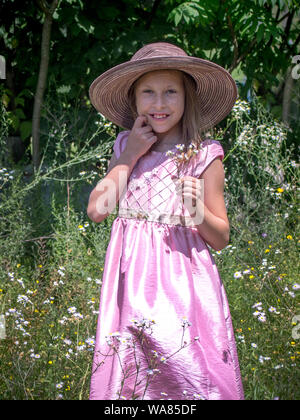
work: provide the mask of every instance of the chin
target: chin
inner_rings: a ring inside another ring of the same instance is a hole
[[[164,134],[168,132],[170,131],[168,129],[164,129],[160,128],[157,129],[153,127],[152,126],[154,133],[159,134]]]
[[[172,127],[166,126],[168,127],[160,126],[156,126],[155,124],[151,124],[153,131],[160,134],[166,133],[170,131],[174,127]]]

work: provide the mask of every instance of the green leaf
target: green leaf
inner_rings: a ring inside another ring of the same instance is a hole
[[[24,89],[18,94],[18,98],[21,98],[23,96],[31,98],[33,96],[32,92],[28,89],[24,88],[26,89]]]
[[[182,13],[177,13],[175,16],[174,20],[175,26],[179,26],[178,25],[182,17]]]
[[[197,4],[189,3],[185,3],[182,5],[183,13],[184,14],[192,18],[195,18],[199,16],[198,7],[198,5]]]
[[[31,135],[32,129],[32,125],[31,121],[23,121],[20,125],[20,129],[21,139],[24,140]]]
[[[188,24],[195,22],[196,19],[199,18],[199,11],[203,12],[204,17],[207,17],[204,10],[198,3],[194,2],[184,2],[175,8],[171,11],[168,17],[168,21],[173,20],[175,24],[175,26],[179,26],[178,25],[182,19]]]
[[[91,22],[91,21],[87,19],[84,15],[77,15],[79,16],[75,16],[75,20],[77,23],[78,27],[84,31],[85,32],[89,33],[93,33],[94,31],[94,27]]]
[[[18,129],[20,123],[19,118],[10,111],[7,113],[8,117],[8,121],[11,126],[12,126],[15,131]]]
[[[187,14],[183,14],[183,18],[186,23],[189,24],[190,22],[190,18]]]
[[[24,119],[26,118],[24,113],[22,109],[18,108],[14,110],[15,115],[19,118],[17,119]]]
[[[24,107],[24,99],[19,96],[15,98],[15,105],[22,105],[20,106]]]
[[[169,14],[170,18],[174,20],[175,26],[179,26],[178,25],[181,20],[182,16],[182,12],[179,8],[179,7],[175,9]]]
[[[264,38],[266,43],[270,40],[271,36],[271,32],[268,30],[266,30],[264,34],[265,34],[265,37]]]
[[[265,30],[263,25],[261,23],[258,28],[257,35],[256,33],[256,38],[258,43],[263,39]]]

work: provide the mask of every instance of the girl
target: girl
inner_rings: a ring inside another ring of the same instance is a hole
[[[229,242],[229,227],[223,195],[224,185],[223,150],[219,142],[211,140],[201,140],[201,134],[222,120],[230,111],[237,97],[236,85],[230,75],[221,67],[208,61],[188,56],[182,49],[167,43],[155,43],[144,46],[127,62],[114,67],[98,77],[90,86],[90,97],[94,107],[114,123],[126,129],[117,136],[107,174],[91,192],[87,212],[92,221],[99,223],[119,205],[119,213],[112,226],[111,237],[106,255],[89,399],[111,400],[116,399],[212,399],[244,399],[234,335],[225,290],[207,245],[218,251],[224,248]]]

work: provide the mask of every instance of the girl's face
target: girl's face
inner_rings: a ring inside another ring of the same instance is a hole
[[[185,93],[181,71],[171,70],[158,70],[146,74],[137,81],[135,91],[135,97],[136,107],[138,115],[145,115],[154,132],[158,134],[174,133],[180,126],[180,122],[184,112],[185,98]]]

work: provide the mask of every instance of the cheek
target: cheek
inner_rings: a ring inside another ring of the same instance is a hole
[[[149,100],[145,100],[145,98],[136,98],[136,107],[138,114],[139,112],[139,111],[143,110],[148,107],[150,102]]]
[[[135,106],[137,110],[138,112],[140,108],[140,101],[138,97],[136,97],[135,100]]]
[[[182,99],[182,97],[178,97],[174,102],[173,104],[175,108],[176,106],[177,114],[181,116],[182,116],[184,112],[185,104],[184,96]]]

